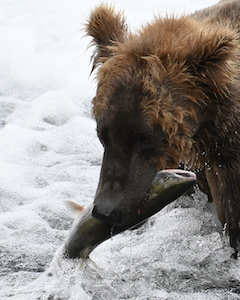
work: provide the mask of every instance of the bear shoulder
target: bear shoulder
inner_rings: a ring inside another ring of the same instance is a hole
[[[238,0],[223,0],[221,1],[220,1],[216,4],[212,6],[205,9],[196,11],[192,14],[189,16],[193,19],[200,22],[206,22],[213,25],[217,25],[221,24],[226,25],[233,29],[237,30],[239,33],[240,29],[240,1]]]

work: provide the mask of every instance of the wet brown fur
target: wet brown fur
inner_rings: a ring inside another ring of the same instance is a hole
[[[160,125],[162,138],[162,155],[150,157],[150,162],[158,169],[177,167],[181,162],[190,169],[203,174],[210,190],[211,196],[217,208],[219,218],[223,225],[227,223],[231,244],[236,251],[240,250],[240,231],[239,227],[240,213],[240,90],[239,40],[240,20],[240,1],[225,1],[220,2],[212,7],[198,12],[190,16],[158,18],[143,27],[139,31],[132,33],[127,28],[123,14],[115,11],[112,7],[101,5],[92,12],[86,27],[87,34],[93,37],[93,44],[96,50],[93,57],[93,70],[99,66],[97,73],[98,86],[96,96],[93,100],[93,114],[98,122],[104,119],[107,127],[111,127],[113,115],[122,110],[128,116],[134,108],[138,119],[152,128]],[[116,92],[124,95],[125,90],[133,95],[130,101],[114,101]]]

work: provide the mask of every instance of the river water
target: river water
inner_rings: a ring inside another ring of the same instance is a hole
[[[92,50],[86,50],[89,41],[81,30],[82,26],[90,10],[98,1],[57,0],[27,1],[1,0],[0,7],[0,183],[0,299],[27,300],[125,299],[198,300],[233,300],[240,299],[240,262],[230,258],[232,251],[218,221],[214,206],[206,200],[206,196],[196,189],[194,196],[182,197],[153,217],[142,227],[131,232],[127,231],[103,243],[92,252],[89,259],[84,262],[80,260],[68,260],[62,257],[62,248],[72,222],[65,209],[63,200],[72,200],[86,206],[93,199],[98,179],[102,156],[102,148],[96,136],[95,123],[90,114],[91,102],[96,86],[93,78],[89,78],[90,68],[89,62]],[[145,1],[119,1],[115,2],[118,8],[125,8],[126,14],[134,27],[150,18],[152,12],[163,11],[190,12],[197,8],[209,5],[217,1],[170,1],[163,3],[151,0],[146,8]]]

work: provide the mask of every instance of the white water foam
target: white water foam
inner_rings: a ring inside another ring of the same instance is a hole
[[[94,250],[87,261],[65,259],[62,255],[62,248],[72,222],[66,213],[63,200],[72,200],[86,206],[93,199],[97,185],[102,157],[102,148],[96,136],[95,123],[91,118],[91,101],[96,88],[93,78],[89,78],[91,49],[86,51],[89,38],[81,38],[84,33],[80,31],[91,8],[100,1],[60,0],[42,1],[20,0],[2,0],[0,6],[0,168],[0,299],[25,300],[127,299],[226,300],[239,300],[240,263],[230,258],[232,250],[221,233],[214,206],[206,201],[206,197],[198,191],[194,198],[183,197],[170,205],[151,219],[147,224],[131,233],[125,232],[103,243]],[[133,29],[141,23],[151,19],[152,13],[173,12],[187,12],[218,2],[216,1],[170,1],[163,3],[154,0],[146,1],[116,1],[116,8],[125,10]]]

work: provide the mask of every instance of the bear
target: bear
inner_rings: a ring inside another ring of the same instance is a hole
[[[94,200],[93,216],[114,226],[123,225],[131,218],[131,212],[138,210],[141,203],[146,200],[147,191],[156,173],[160,170],[182,166],[198,175],[200,188],[209,195],[216,207],[219,219],[229,235],[230,244],[234,250],[233,258],[237,258],[240,247],[240,96],[240,36],[240,0],[223,0],[213,6],[189,15],[177,16],[157,17],[134,32],[128,28],[123,12],[116,12],[113,6],[101,4],[92,11],[85,25],[86,35],[91,37],[94,50],[92,57],[92,71],[96,71],[97,90],[92,102],[92,113],[96,121],[98,137],[103,146],[104,151],[99,181]]]

